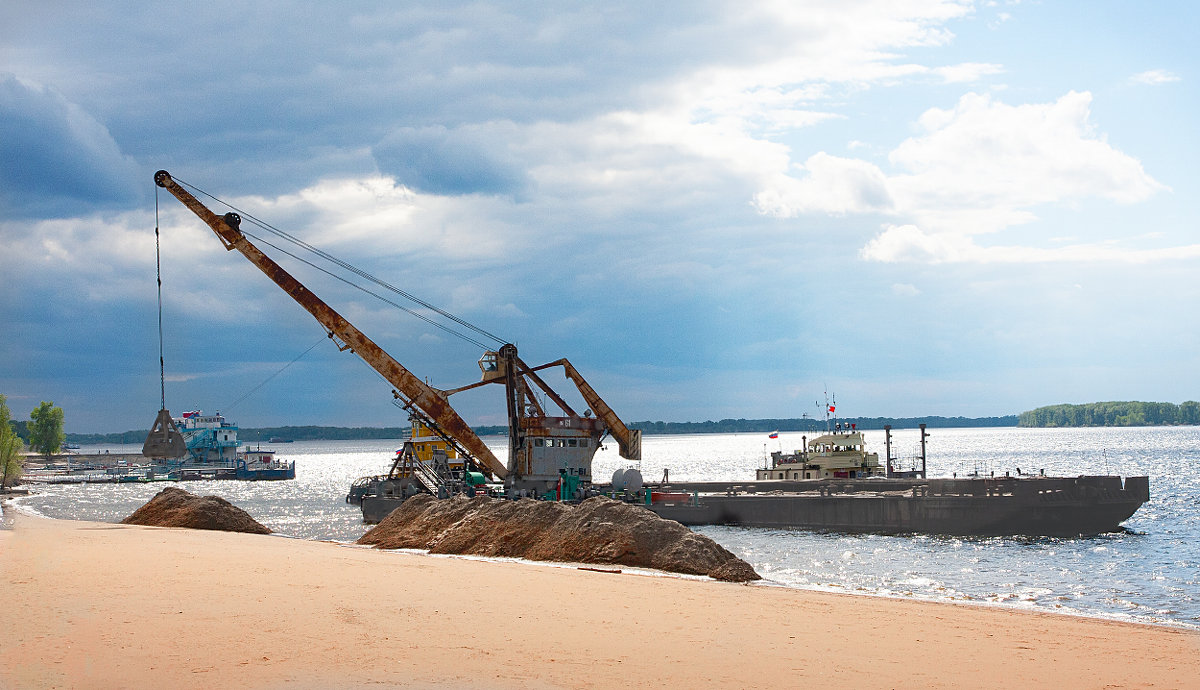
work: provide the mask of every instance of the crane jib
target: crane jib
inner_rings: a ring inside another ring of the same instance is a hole
[[[168,191],[210,227],[229,251],[236,249],[312,315],[331,335],[335,336],[441,427],[449,435],[458,440],[483,470],[502,479],[507,475],[507,468],[438,392],[409,371],[374,342],[309,290],[274,261],[261,252],[239,229],[240,217],[235,213],[218,216],[177,183],[165,170],[155,173],[155,183]]]

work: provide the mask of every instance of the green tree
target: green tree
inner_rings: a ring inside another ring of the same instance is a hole
[[[65,434],[63,430],[63,412],[61,408],[55,406],[50,402],[44,401],[30,413],[32,424],[30,428],[30,448],[36,452],[49,456],[59,451],[65,441]]]
[[[6,396],[0,394],[0,469],[0,490],[17,482],[21,475],[23,468],[23,459],[22,452],[25,446],[10,424],[11,414],[6,402]]]
[[[1180,423],[1190,425],[1200,425],[1200,403],[1193,401],[1186,401],[1180,405]]]

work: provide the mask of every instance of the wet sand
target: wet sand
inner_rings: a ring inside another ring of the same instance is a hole
[[[874,598],[672,577],[397,553],[272,536],[53,520],[17,515],[12,530],[0,530],[0,688],[145,688],[580,687],[657,687],[1008,688],[1197,687],[1200,683],[1200,632],[988,607]]]

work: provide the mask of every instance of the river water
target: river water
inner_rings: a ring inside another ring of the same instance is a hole
[[[769,584],[862,594],[989,604],[1200,628],[1200,427],[1053,429],[930,429],[928,467],[930,476],[1045,471],[1047,475],[1113,474],[1150,476],[1151,500],[1125,523],[1126,532],[1089,538],[974,538],[822,534],[795,530],[721,527],[696,528],[752,564]],[[298,463],[295,482],[189,482],[181,485],[192,493],[222,496],[277,532],[305,539],[353,541],[365,531],[358,508],[343,501],[352,479],[386,471],[398,441],[323,441],[273,445],[280,455]],[[752,478],[768,451],[801,447],[801,433],[781,433],[778,441],[761,434],[650,436],[644,438],[642,472],[647,481],[657,480],[666,468],[676,480],[732,480]],[[117,522],[150,499],[163,485],[38,485],[35,494],[17,501],[23,508],[49,517]],[[612,443],[596,455],[594,476],[600,481],[625,464]],[[894,456],[914,453],[919,439],[916,430],[894,431]],[[141,451],[134,446],[85,446],[80,453]],[[868,431],[866,444],[883,455],[884,432]],[[501,458],[505,451],[502,437],[487,440]]]

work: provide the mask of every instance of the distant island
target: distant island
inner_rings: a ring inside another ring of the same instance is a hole
[[[1178,405],[1170,403],[1128,401],[1124,402],[1100,402],[1074,405],[1064,404],[1042,407],[1019,414],[1018,427],[1083,427],[1118,426],[1200,425],[1200,402],[1188,401]]]

